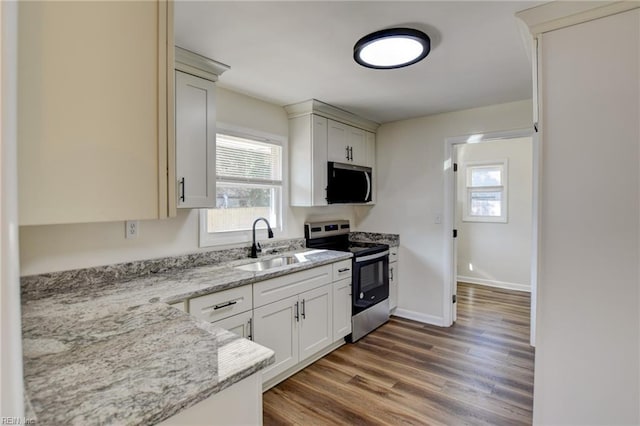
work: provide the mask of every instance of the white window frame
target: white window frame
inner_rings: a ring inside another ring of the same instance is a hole
[[[508,223],[508,159],[499,159],[501,160],[480,161],[466,162],[463,167],[464,175],[464,189],[465,193],[463,199],[463,222],[480,222],[503,223]],[[475,192],[501,192],[501,216],[479,216],[470,214],[471,204],[471,195]],[[501,167],[501,173],[502,185],[496,186],[471,186],[471,169],[479,167]]]
[[[271,226],[277,240],[279,234],[285,234],[286,224],[286,203],[288,199],[288,145],[286,137],[243,127],[218,122],[216,125],[216,132],[243,138],[251,139],[281,146],[282,178],[282,185],[280,193],[280,205],[276,207],[279,210],[280,224],[276,227]],[[232,247],[235,246],[242,246],[252,242],[252,230],[213,232],[207,232],[207,215],[208,209],[200,209],[199,214],[199,247],[224,246]],[[266,228],[262,229],[256,229],[256,240],[265,241],[268,237]],[[264,227],[264,222],[260,221],[259,225]]]

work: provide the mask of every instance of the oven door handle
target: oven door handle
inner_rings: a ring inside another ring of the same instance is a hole
[[[381,252],[366,256],[359,257],[355,257],[355,262],[357,263],[364,262],[381,258],[389,255],[389,251],[388,250]]]

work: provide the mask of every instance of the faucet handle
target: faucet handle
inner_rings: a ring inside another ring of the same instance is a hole
[[[261,254],[262,250],[261,246],[259,242],[256,242],[256,252]]]

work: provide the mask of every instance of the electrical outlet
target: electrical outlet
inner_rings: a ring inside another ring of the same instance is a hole
[[[138,237],[139,223],[137,220],[133,220],[129,221],[125,221],[125,238],[128,239],[135,239]]]

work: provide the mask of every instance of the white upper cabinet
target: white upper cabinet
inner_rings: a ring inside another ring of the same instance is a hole
[[[173,168],[167,152],[173,142],[172,124],[173,120],[173,63],[172,2],[160,1],[137,2],[18,2],[18,73],[18,138],[19,208],[21,225],[55,224],[162,218],[172,213],[168,198],[168,170]]]
[[[375,165],[375,134],[378,124],[316,100],[310,100],[301,103],[285,106],[289,116],[290,174],[290,204],[294,206],[318,206],[327,205],[326,197],[328,161],[370,167]],[[375,169],[372,177],[375,184]]]
[[[328,161],[365,166],[367,162],[367,148],[366,131],[343,123],[332,120],[328,120]]]
[[[293,118],[289,120],[289,133],[290,143],[289,147],[290,165],[290,204],[294,206],[318,206],[327,205],[326,195],[327,179],[327,153],[328,119],[312,114]]]
[[[180,71],[175,71],[176,107],[176,163],[177,193],[177,208],[215,208],[215,149],[216,145],[215,112],[215,84],[211,81],[190,75]]]
[[[214,208],[216,193],[215,165],[216,161],[216,125],[215,82],[222,73],[229,69],[228,66],[176,46],[175,52],[176,60],[175,69],[175,150],[176,165],[174,193],[178,208]]]
[[[375,167],[376,151],[375,138],[375,134],[371,132],[365,132],[365,142],[366,160],[365,165],[373,168]],[[375,180],[375,173],[374,178]]]

